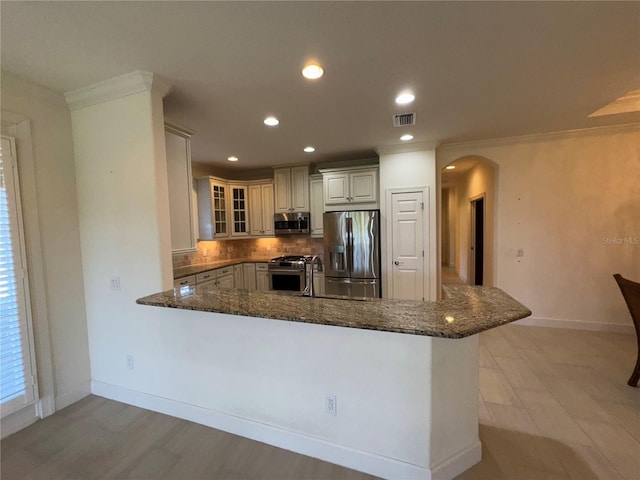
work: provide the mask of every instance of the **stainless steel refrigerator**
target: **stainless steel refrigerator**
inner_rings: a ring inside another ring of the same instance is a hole
[[[354,297],[381,297],[380,276],[380,210],[363,210],[358,211],[328,212],[324,214],[323,220],[324,236],[325,294],[342,295]]]

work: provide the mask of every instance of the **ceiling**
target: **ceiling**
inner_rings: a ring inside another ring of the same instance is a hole
[[[589,114],[640,86],[640,2],[234,2],[20,2],[1,2],[1,69],[63,93],[136,70],[150,71],[169,79],[175,89],[165,100],[166,118],[196,130],[192,143],[193,161],[223,168],[245,169],[308,161],[322,162],[375,156],[375,148],[399,145],[401,134],[412,133],[417,149],[423,141],[446,143],[584,128],[640,121],[638,112],[588,118]],[[317,81],[304,80],[299,71],[312,58],[322,63],[326,75]],[[394,129],[392,115],[415,111],[416,126]],[[405,88],[413,91],[417,98],[409,107],[399,107],[393,100]],[[267,128],[262,121],[268,114],[280,118],[280,126]],[[308,144],[317,148],[313,155],[302,152]],[[241,159],[233,165],[225,159],[231,154]]]

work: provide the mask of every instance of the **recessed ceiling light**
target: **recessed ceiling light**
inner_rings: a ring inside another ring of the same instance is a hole
[[[265,125],[272,126],[276,126],[279,124],[279,120],[276,117],[270,116],[266,118],[265,117],[264,123]]]
[[[305,66],[302,71],[302,75],[306,78],[311,79],[317,79],[323,76],[324,70],[320,65],[311,63]]]
[[[308,146],[304,148],[304,152],[309,153],[311,153],[315,152],[315,148],[311,146]]]
[[[450,165],[446,167],[444,167],[448,170],[452,170],[456,168],[454,165]]]
[[[238,157],[234,156],[231,156],[227,158],[228,161],[235,162],[239,160]]]
[[[403,141],[408,141],[413,139],[414,138],[413,135],[409,134],[404,134],[406,135],[403,135],[399,138]]]
[[[396,100],[395,100],[397,104],[402,104],[402,105],[410,103],[414,101],[415,97],[412,93],[408,92],[404,92],[396,97]]]

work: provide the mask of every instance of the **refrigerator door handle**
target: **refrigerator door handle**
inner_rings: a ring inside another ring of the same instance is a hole
[[[346,225],[347,233],[346,231],[347,241],[347,270],[349,277],[352,273],[353,269],[353,223],[351,217],[346,217]]]

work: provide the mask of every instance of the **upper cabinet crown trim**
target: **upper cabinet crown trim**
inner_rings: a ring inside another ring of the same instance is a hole
[[[173,87],[169,81],[156,74],[149,72],[138,70],[130,73],[71,91],[64,94],[67,104],[72,111],[146,91],[150,91],[158,94],[163,97],[170,93]]]
[[[380,165],[376,164],[371,164],[367,165],[363,165],[346,167],[322,168],[317,170],[322,174],[337,172],[350,172],[366,170],[378,169]]]

